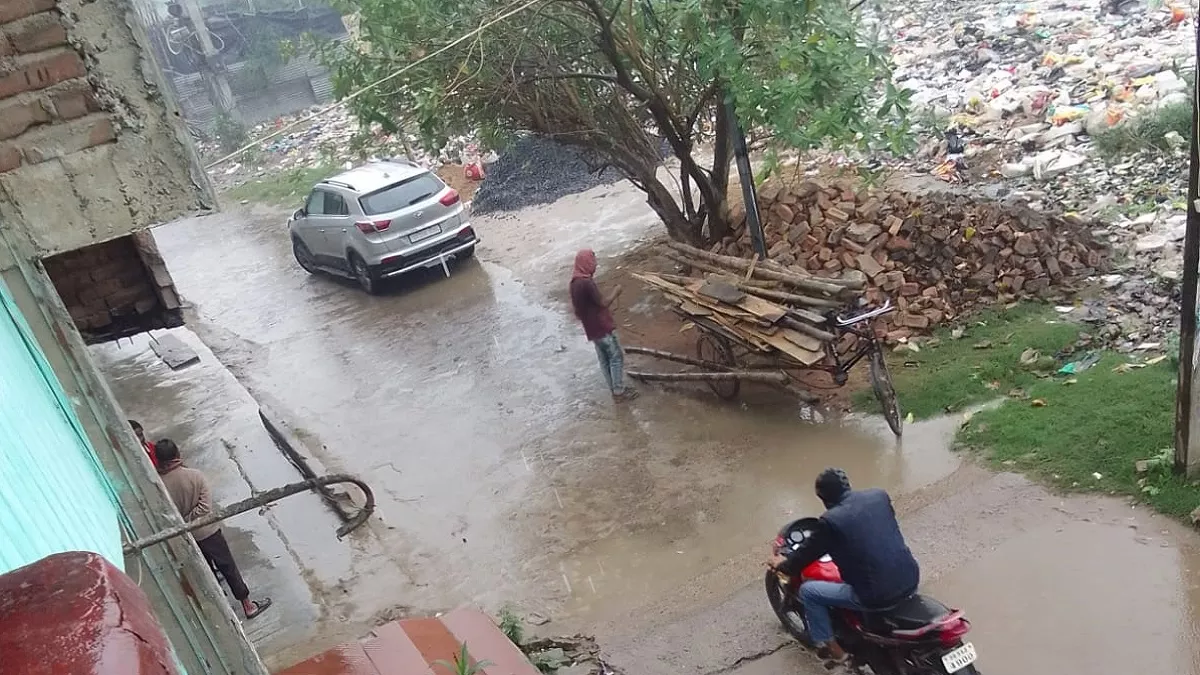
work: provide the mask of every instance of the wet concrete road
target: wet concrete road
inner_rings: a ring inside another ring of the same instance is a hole
[[[506,603],[554,617],[554,629],[595,628],[637,666],[694,645],[695,666],[675,672],[714,672],[777,650],[783,642],[764,603],[757,575],[765,542],[786,519],[819,510],[810,488],[812,475],[827,465],[844,466],[858,484],[883,486],[898,494],[924,495],[959,476],[960,461],[946,449],[957,420],[914,426],[900,447],[875,424],[803,424],[796,409],[773,396],[728,406],[707,395],[647,389],[632,406],[614,406],[603,390],[592,352],[563,303],[563,286],[575,249],[589,244],[605,261],[657,232],[641,200],[617,188],[602,188],[520,216],[474,222],[485,242],[476,261],[457,266],[449,280],[434,274],[403,284],[384,297],[369,297],[340,281],[306,275],[292,260],[281,214],[237,212],[162,226],[154,234],[181,291],[194,308],[190,325],[254,397],[269,399],[285,409],[326,469],[360,474],[375,488],[381,508],[369,531],[331,544],[332,519],[310,495],[272,509],[267,524],[246,524],[256,583],[293,585],[279,590],[299,609],[283,631],[264,630],[263,651],[270,664],[285,665],[366,630],[380,617],[471,603],[493,610]],[[963,558],[954,530],[946,526],[921,552],[926,568],[947,567],[936,579],[978,622],[992,672],[1052,672],[1029,664],[1057,662],[1053,646],[1021,656],[1015,644],[1061,628],[1084,640],[1089,613],[1063,625],[1072,610],[1065,604],[1041,611],[1035,598],[1063,576],[1093,579],[1114,594],[1091,613],[1147,626],[1155,655],[1170,655],[1195,637],[1195,622],[1166,624],[1166,617],[1195,616],[1195,599],[1178,590],[1196,582],[1196,567],[1181,566],[1185,548],[1170,537],[1168,547],[1115,559],[1151,569],[1132,587],[1100,560],[1048,565],[1046,544],[1071,541],[1070,550],[1124,550],[1086,528],[998,539]],[[154,385],[133,375],[144,356],[137,347],[104,351],[105,371],[126,385],[115,387],[128,408],[157,408],[156,425],[189,424],[207,453],[242,454],[201,430],[224,424],[216,402],[135,394]],[[260,489],[296,480],[289,466],[263,464],[254,484]],[[1097,663],[1115,663],[1130,643],[1089,638]],[[1013,564],[1032,546],[1038,567],[1056,570],[1043,580]],[[1146,601],[1134,612],[1118,604],[1140,596],[1167,601],[1171,614]],[[1031,610],[1026,624],[1007,627],[1020,608]],[[237,479],[225,472],[233,485],[221,500],[239,498]],[[1079,603],[1088,593],[1077,589],[1065,597]],[[305,589],[275,578],[303,578]]]

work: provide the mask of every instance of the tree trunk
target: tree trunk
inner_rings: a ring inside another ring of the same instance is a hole
[[[663,222],[670,237],[674,240],[701,247],[705,244],[701,227],[692,222],[685,216],[671,191],[657,178],[656,167],[646,167],[637,178],[641,188],[646,192],[648,203]]]
[[[718,241],[732,234],[732,225],[728,220],[728,213],[726,209],[731,162],[732,148],[729,132],[729,123],[727,107],[723,105],[724,92],[720,93],[716,110],[716,129],[713,153],[712,181],[713,191],[719,203],[713,205],[710,214],[709,234],[712,242]]]

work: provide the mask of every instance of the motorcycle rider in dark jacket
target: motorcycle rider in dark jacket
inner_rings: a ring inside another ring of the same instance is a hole
[[[828,657],[839,661],[845,659],[845,652],[835,641],[829,608],[868,610],[894,606],[915,593],[919,584],[919,567],[901,533],[890,498],[885,491],[878,489],[852,491],[846,472],[830,467],[816,478],[816,493],[827,509],[809,537],[794,551],[787,556],[777,555],[768,564],[787,577],[800,574],[804,568],[828,554],[838,567],[844,582],[806,581],[799,588],[810,638]]]

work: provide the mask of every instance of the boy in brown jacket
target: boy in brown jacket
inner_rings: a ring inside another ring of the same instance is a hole
[[[177,445],[171,439],[163,438],[154,443],[160,478],[184,520],[189,522],[210,514],[212,510],[211,491],[206,478],[201,471],[183,466]],[[213,524],[193,530],[192,535],[205,558],[214,570],[218,570],[225,579],[233,595],[241,604],[247,619],[254,618],[271,605],[269,597],[259,601],[249,600],[250,592],[243,579],[218,523]]]

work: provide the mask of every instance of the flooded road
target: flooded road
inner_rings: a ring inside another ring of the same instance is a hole
[[[235,522],[260,569],[252,575],[299,609],[293,624],[264,630],[260,645],[269,664],[284,665],[366,631],[381,618],[471,603],[492,611],[506,604],[554,618],[552,629],[598,629],[644,666],[659,657],[628,631],[673,630],[707,616],[705,631],[724,631],[692,656],[730,644],[693,671],[716,672],[729,654],[774,653],[783,644],[756,581],[765,543],[787,519],[820,511],[810,485],[817,471],[832,464],[847,469],[855,483],[919,496],[960,472],[960,459],[947,449],[958,419],[909,426],[902,445],[870,421],[815,425],[802,421],[796,404],[776,395],[750,395],[741,403],[723,404],[705,390],[643,388],[643,397],[628,405],[614,405],[604,389],[592,351],[565,305],[565,286],[575,249],[590,245],[604,262],[657,234],[657,224],[642,201],[613,186],[568,198],[532,213],[474,221],[484,241],[477,260],[400,284],[375,298],[337,280],[307,275],[294,263],[280,213],[233,212],[156,228],[155,237],[190,311],[189,327],[252,396],[283,408],[325,470],[358,474],[373,486],[380,514],[366,531],[339,543],[332,539],[333,518],[311,494]],[[129,414],[186,437],[230,486],[217,491],[220,502],[297,479],[287,462],[264,459],[276,450],[248,429],[217,432],[231,413],[215,395],[188,394],[174,376],[151,364],[144,343],[99,349],[101,365]],[[1028,541],[1007,542],[1011,552],[959,561],[936,578],[984,623],[1009,623],[1018,607],[1036,609],[1033,593],[1051,592],[1056,582],[1002,574],[1023,551],[1045,543],[1030,534]],[[1016,630],[988,631],[988,652],[1002,652],[1011,665],[990,672],[1050,672],[1023,661],[1015,643],[1069,612],[1065,605]],[[1154,565],[1155,588],[1180,587],[1189,573],[1158,571],[1169,549],[1149,548],[1125,559],[1130,566]],[[1115,604],[1132,593],[1097,560],[1095,573],[1114,593],[1106,617],[1138,619]],[[999,595],[980,579],[1013,579],[1013,591]],[[742,609],[723,616],[705,614],[743,595]],[[943,546],[930,545],[927,572],[947,557]],[[1177,595],[1171,617],[1183,617],[1196,603]],[[1073,531],[1039,535],[1050,539],[1077,536]],[[238,420],[254,406],[242,400]],[[1161,634],[1164,623],[1141,623]]]

